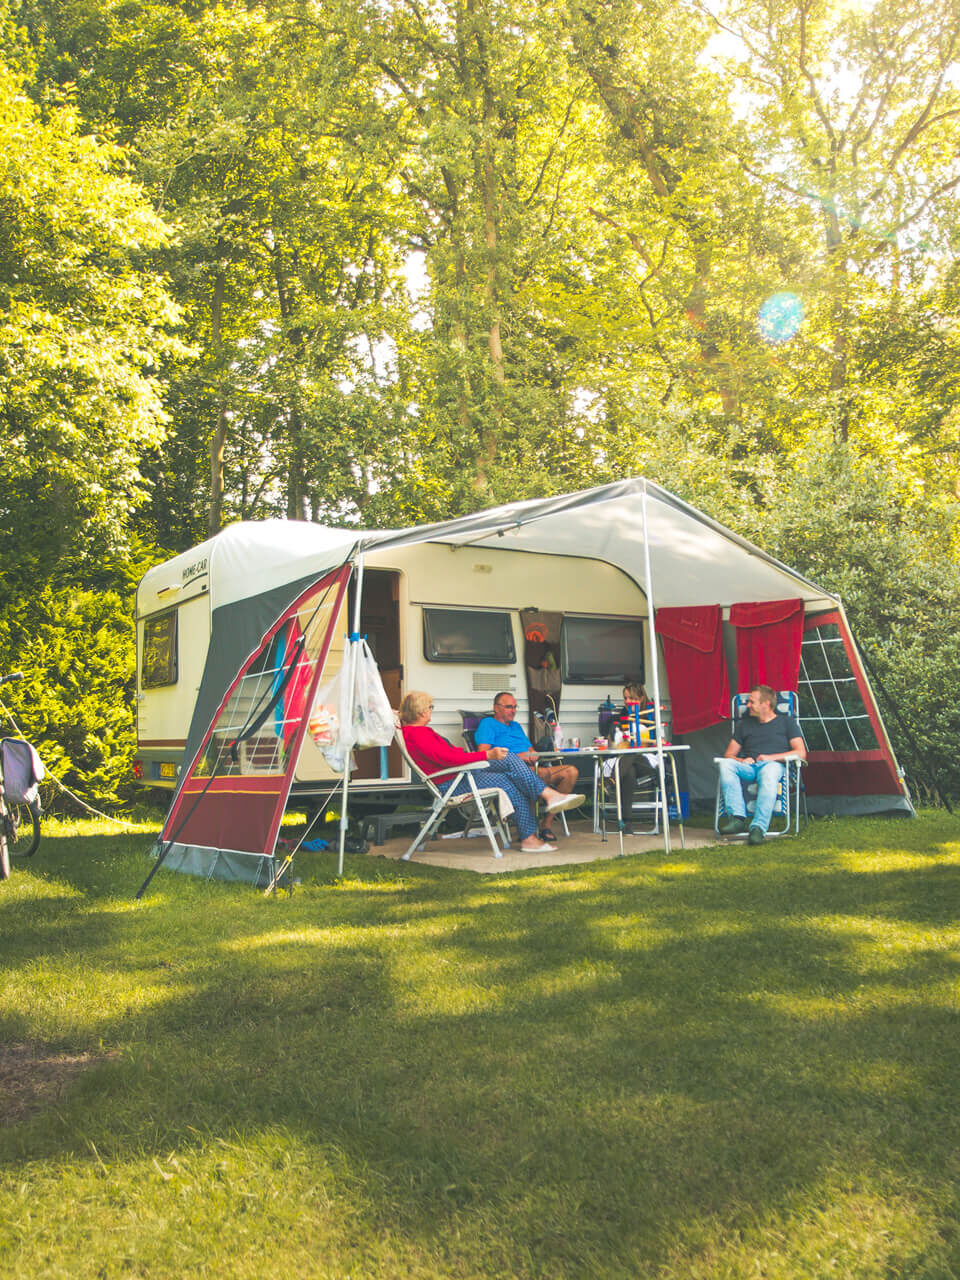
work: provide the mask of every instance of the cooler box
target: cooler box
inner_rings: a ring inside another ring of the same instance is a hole
[[[676,820],[681,817],[684,821],[690,817],[690,800],[686,761],[687,752],[678,752],[675,757],[679,793],[679,797],[673,795],[672,780],[672,771],[668,768],[666,772],[668,791],[668,812],[671,819]]]
[[[671,819],[676,820],[681,817],[684,820],[688,819],[690,815],[689,792],[685,791],[679,792],[679,811],[675,799],[671,794],[668,798],[668,812]]]

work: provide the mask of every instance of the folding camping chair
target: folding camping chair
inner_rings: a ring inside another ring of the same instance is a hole
[[[459,714],[461,718],[462,736],[467,750],[476,751],[475,731],[482,719],[489,715],[489,711],[482,712],[460,709]]]
[[[469,710],[459,709],[459,714],[461,718],[462,736],[467,750],[476,751],[476,745],[475,732],[481,720],[490,715],[489,711],[478,712]],[[565,810],[560,812],[560,817],[565,836],[569,837],[570,833]]]
[[[791,834],[799,834],[800,812],[803,796],[801,772],[804,762],[799,756],[789,755],[783,761],[784,768],[770,826],[766,833],[768,837]],[[776,711],[796,718],[798,709],[797,693],[789,690],[777,692]],[[731,733],[738,722],[746,713],[748,693],[739,693],[731,700]],[[718,770],[716,789],[714,831],[718,836],[720,819],[726,814]],[[755,810],[757,783],[745,783],[743,787],[748,817]],[[747,839],[746,832],[723,839]],[[714,757],[714,762],[717,766],[723,757]]]
[[[402,858],[407,861],[417,849],[422,846],[438,826],[442,818],[450,812],[461,811],[465,816],[479,818],[495,857],[502,857],[502,851],[510,846],[510,836],[501,813],[501,803],[508,814],[513,812],[509,799],[501,789],[495,786],[478,787],[475,774],[490,767],[485,761],[461,766],[447,782],[445,777],[441,788],[434,779],[439,775],[424,773],[409,754],[402,732],[398,728],[395,738],[404,760],[410,769],[412,777],[422,782],[432,796],[432,805],[425,822]],[[464,776],[469,780],[470,790],[452,795],[453,790]],[[451,769],[439,770],[439,774],[450,775]],[[470,829],[470,822],[462,835],[467,836]],[[502,845],[498,845],[495,831]]]

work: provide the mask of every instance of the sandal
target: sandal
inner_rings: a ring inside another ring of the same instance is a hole
[[[549,853],[556,852],[557,847],[555,843],[546,843],[542,842],[535,846],[524,848],[521,844],[520,849],[521,852],[530,853]]]

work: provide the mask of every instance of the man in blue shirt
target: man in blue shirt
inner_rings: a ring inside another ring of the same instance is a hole
[[[547,785],[564,794],[571,794],[579,776],[576,765],[538,765],[538,753],[534,750],[526,733],[515,721],[517,706],[515,696],[507,690],[497,694],[494,700],[492,715],[486,716],[480,721],[474,734],[475,743],[477,751],[488,750],[496,746],[503,746],[530,765]],[[553,815],[547,814],[538,835],[541,840],[555,842],[552,829]]]
[[[748,843],[752,845],[762,843],[771,819],[784,769],[783,758],[794,755],[806,760],[806,750],[799,726],[794,718],[776,711],[777,694],[769,685],[757,685],[749,693],[746,714],[737,721],[732,738],[719,765],[720,779],[725,815],[719,822],[720,834],[731,835],[741,833],[748,827],[742,783],[757,781],[758,787],[755,810],[749,826]]]

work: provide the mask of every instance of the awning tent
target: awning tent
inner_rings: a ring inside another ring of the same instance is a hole
[[[303,620],[306,602],[318,594],[318,583],[342,591],[345,574],[371,551],[426,542],[482,546],[606,561],[634,579],[653,605],[653,620],[659,608],[718,604],[725,610],[742,603],[801,598],[808,623],[822,613],[843,630],[843,639],[880,740],[878,748],[887,764],[883,779],[887,793],[865,809],[911,807],[880,717],[843,618],[841,602],[824,589],[653,482],[635,478],[559,497],[514,503],[448,521],[397,531],[352,531],[278,520],[234,524],[195,550],[209,561],[212,627],[209,653],[190,728],[183,773],[162,836],[187,850],[192,846],[184,824],[186,807],[203,803],[188,795],[199,758],[239,676],[257,662],[264,645],[295,607]],[[288,780],[274,798],[282,809],[296,760],[288,762]],[[310,641],[315,659],[330,641],[328,634]],[[325,606],[323,625],[332,625],[331,610]],[[310,674],[318,678],[321,668],[314,659]]]

